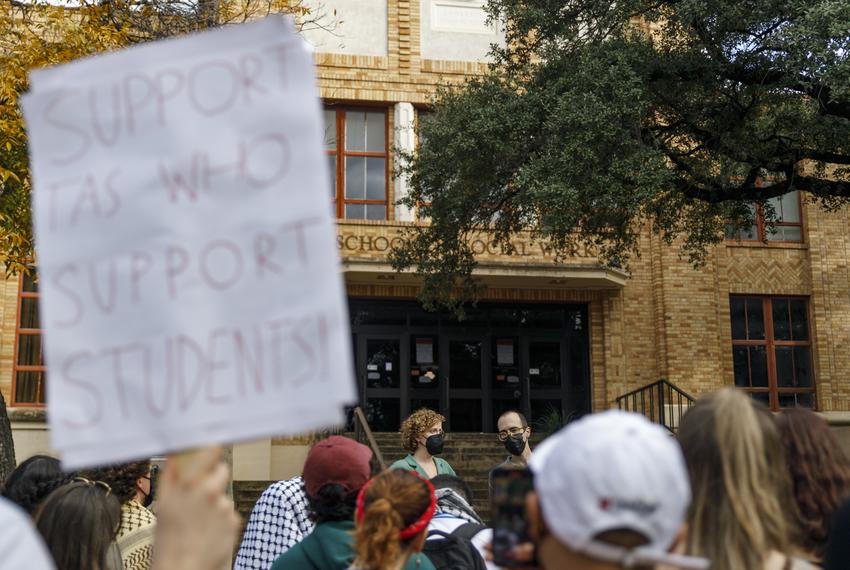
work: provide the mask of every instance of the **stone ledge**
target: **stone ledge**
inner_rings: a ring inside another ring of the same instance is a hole
[[[11,422],[32,423],[45,423],[47,420],[46,408],[8,408],[8,414]]]
[[[826,412],[818,412],[831,426],[850,426],[850,411],[830,411]]]

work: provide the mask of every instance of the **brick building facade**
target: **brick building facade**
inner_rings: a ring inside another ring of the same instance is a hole
[[[415,124],[439,86],[485,71],[487,46],[501,36],[485,22],[480,0],[329,0],[322,3],[333,31],[309,30],[304,35],[313,44],[326,120],[326,149],[334,177],[339,249],[352,311],[353,337],[362,402],[379,430],[395,430],[399,419],[418,404],[442,408],[455,431],[490,432],[499,409],[520,407],[534,417],[555,409],[562,417],[611,407],[618,396],[664,378],[695,396],[736,383],[775,408],[795,404],[813,407],[840,425],[850,414],[850,209],[827,213],[795,195],[778,205],[783,222],[771,236],[759,225],[712,249],[703,267],[695,268],[646,229],[640,241],[641,256],[631,261],[628,272],[598,264],[592,250],[583,248],[558,265],[542,244],[517,235],[518,254],[507,256],[496,249],[485,232],[472,242],[480,261],[479,277],[487,286],[479,309],[465,324],[420,312],[414,301],[418,286],[413,276],[392,272],[386,257],[403,226],[416,223],[418,213],[394,204],[406,192],[405,181],[393,176],[393,152],[416,147]],[[44,373],[40,362],[35,285],[10,278],[1,284],[0,389],[12,407],[19,457],[46,447],[42,409]],[[276,479],[299,471],[306,439],[266,439],[234,450],[234,470],[236,479]]]

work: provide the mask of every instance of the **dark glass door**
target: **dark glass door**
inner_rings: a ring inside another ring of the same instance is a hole
[[[365,402],[364,412],[373,431],[395,431],[399,429],[401,419],[402,383],[402,348],[401,337],[396,335],[360,335],[357,341],[357,360],[359,385],[362,391],[361,401]]]
[[[447,363],[448,417],[450,430],[456,432],[484,432],[484,362],[484,340],[480,337],[447,337],[444,358]]]

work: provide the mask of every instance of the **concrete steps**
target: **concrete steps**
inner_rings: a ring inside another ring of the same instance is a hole
[[[449,433],[446,438],[445,450],[441,457],[447,461],[457,473],[471,488],[473,495],[473,506],[486,522],[490,517],[488,481],[489,470],[506,459],[507,453],[502,445],[493,433]],[[233,485],[234,498],[238,511],[246,522],[254,504],[261,494],[274,481],[235,481]],[[401,447],[399,433],[375,433],[375,439],[388,465],[408,454]],[[533,447],[541,438],[535,434],[532,438]],[[351,437],[355,434],[344,434]]]

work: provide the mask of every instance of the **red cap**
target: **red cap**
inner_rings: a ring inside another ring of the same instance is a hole
[[[308,496],[315,497],[323,486],[330,484],[338,484],[344,487],[350,492],[359,490],[371,477],[370,460],[373,452],[366,446],[346,437],[335,435],[320,441],[313,446],[307,456],[302,475],[305,485],[305,489]]]

